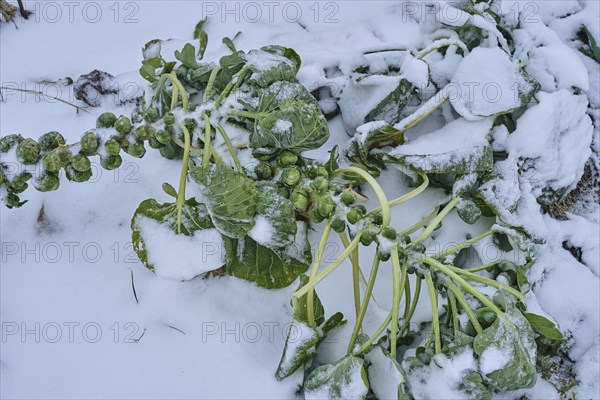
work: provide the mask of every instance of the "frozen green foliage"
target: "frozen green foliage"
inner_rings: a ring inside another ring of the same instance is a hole
[[[80,172],[84,172],[90,170],[91,166],[91,162],[90,162],[89,158],[84,155],[80,154],[76,154],[73,158],[71,164],[72,168],[76,171]]]
[[[99,145],[99,141],[98,138],[94,132],[88,132],[82,136],[80,142],[81,152],[85,154],[91,154],[95,153]]]
[[[112,170],[116,169],[120,167],[122,163],[122,157],[119,155],[107,155],[109,156],[101,157],[100,159],[100,163],[101,167],[107,170]]]
[[[97,128],[112,128],[117,120],[117,118],[113,113],[109,112],[104,112],[106,113],[103,113],[97,118],[96,125]]]
[[[119,155],[121,148],[120,144],[114,139],[109,139],[104,143],[104,147],[107,153],[114,156]]]
[[[34,164],[38,161],[40,153],[40,146],[35,140],[28,138],[18,143],[17,148],[17,156],[22,163],[28,165]]]
[[[51,131],[42,135],[38,140],[39,145],[42,152],[47,152],[55,149],[61,145],[65,145],[65,139],[60,133],[55,131]]]
[[[327,364],[317,367],[308,377],[305,384],[305,399],[321,399],[325,398],[332,399],[365,399],[369,389],[369,383],[365,369],[363,359],[352,355],[348,355],[337,362],[332,364]]]
[[[57,190],[60,184],[60,180],[57,174],[48,172],[41,175],[35,180],[34,185],[37,191],[45,192]]]

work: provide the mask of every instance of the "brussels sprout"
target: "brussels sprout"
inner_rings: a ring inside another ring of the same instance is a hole
[[[371,219],[375,225],[381,225],[383,222],[383,216],[381,212],[379,211],[374,213],[371,215]]]
[[[163,118],[163,121],[165,125],[174,125],[175,121],[175,118],[173,114],[169,112],[170,113],[165,114]]]
[[[16,195],[12,193],[10,193],[5,197],[6,205],[9,208],[16,208],[20,207],[28,201],[20,201],[20,198]]]
[[[115,123],[117,119],[117,118],[113,113],[109,112],[105,112],[98,117],[96,123],[96,127],[99,128],[112,128]]]
[[[69,164],[72,160],[73,156],[70,150],[66,148],[62,149],[58,149],[54,151],[59,155],[61,162],[61,166],[64,166]]]
[[[14,193],[21,193],[27,189],[28,187],[27,181],[32,178],[32,174],[28,172],[22,172],[13,178],[12,183],[11,181],[10,186],[11,188]]]
[[[306,174],[310,179],[314,179],[320,176],[328,179],[329,178],[329,174],[327,170],[327,169],[322,166],[318,165],[313,165],[307,169]]]
[[[337,217],[332,220],[332,229],[336,232],[340,233],[344,231],[346,226],[345,222],[340,218]]]
[[[391,227],[387,226],[389,227],[384,228],[382,232],[382,236],[388,239],[392,240],[396,240],[397,236],[397,234],[396,230],[392,227]]]
[[[80,143],[81,151],[85,154],[93,154],[97,150],[99,143],[98,139],[94,132],[88,132],[81,137]]]
[[[58,172],[63,165],[61,157],[57,152],[52,152],[46,154],[42,159],[42,163],[45,170],[49,172]]]
[[[65,170],[66,170],[66,174],[67,178],[69,181],[78,182],[84,182],[89,180],[92,176],[92,170],[90,169],[86,171],[80,172],[82,171],[76,171],[72,166],[68,166]]]
[[[38,161],[40,153],[40,145],[34,140],[29,138],[20,142],[17,146],[17,155],[20,161],[24,164],[34,164]]]
[[[120,144],[114,139],[109,139],[104,143],[104,147],[106,151],[109,155],[119,155],[121,148]]]
[[[315,191],[319,192],[323,191],[327,189],[329,185],[329,183],[328,179],[322,176],[318,176],[311,182],[311,186]]]
[[[287,187],[281,185],[277,185],[276,188],[277,193],[281,196],[285,198],[290,198],[290,190],[286,188]]]
[[[122,163],[122,157],[119,155],[108,155],[110,156],[101,157],[100,159],[100,163],[101,167],[107,170],[112,170],[116,169],[120,167]]]
[[[188,130],[190,133],[194,131],[194,130],[197,126],[197,122],[195,119],[191,118],[186,118],[184,121],[184,125]]]
[[[291,194],[291,200],[295,208],[299,210],[305,210],[308,205],[308,194],[306,190],[302,189],[294,189]]]
[[[313,222],[318,223],[322,222],[325,218],[319,213],[318,208],[316,205],[313,205],[309,210],[309,217]]]
[[[362,235],[360,239],[361,244],[362,244],[365,246],[369,246],[374,241],[375,237],[372,232],[365,231]]]
[[[171,142],[172,138],[171,134],[165,130],[160,130],[158,131],[157,131],[155,136],[157,141],[162,144],[165,145],[169,144]]]
[[[352,208],[356,209],[363,217],[367,212],[367,210],[365,206],[363,205],[357,205]]]
[[[53,191],[58,189],[60,184],[60,180],[57,173],[46,173],[39,176],[35,181],[34,186],[38,191],[43,192]]]
[[[144,113],[144,120],[149,123],[153,123],[157,121],[160,117],[158,109],[154,107],[149,107]]]
[[[120,116],[115,122],[114,125],[115,129],[121,134],[126,134],[130,132],[132,128],[132,126],[131,122],[128,118],[124,116]]]
[[[0,141],[0,152],[4,153],[9,151],[13,146],[19,143],[25,139],[20,135],[16,134],[12,134],[1,138]]]
[[[51,131],[42,135],[38,140],[39,145],[42,152],[47,152],[56,149],[57,147],[66,143],[64,137],[60,133],[55,131]]]
[[[160,149],[164,147],[165,145],[161,143],[157,140],[155,136],[151,136],[148,142],[150,147],[154,149]]]
[[[76,154],[73,158],[71,164],[71,166],[75,171],[82,172],[88,171],[91,167],[91,163],[87,156],[86,156],[82,154]]]
[[[345,192],[343,192],[340,198],[341,202],[347,206],[350,206],[356,202],[356,196],[353,192],[349,191]]]
[[[277,157],[277,161],[280,167],[289,167],[295,165],[298,161],[298,156],[295,154],[291,152],[287,151],[284,151]]]
[[[381,261],[385,261],[384,262],[389,260],[391,256],[391,253],[389,252],[385,252],[377,251],[377,256]],[[361,238],[362,240],[362,237]]]
[[[140,126],[135,129],[134,134],[135,138],[139,141],[142,142],[148,140],[150,136],[145,126]]]
[[[470,200],[461,200],[457,207],[457,212],[459,216],[462,220],[468,224],[474,224],[481,216],[481,212],[480,208],[476,204],[476,203]]]
[[[329,197],[325,197],[321,199],[320,199],[318,203],[318,208],[319,212],[322,216],[326,218],[329,217],[336,207],[335,202]]]
[[[282,171],[281,180],[284,185],[291,187],[296,185],[300,182],[301,176],[301,174],[299,169],[295,167],[291,167],[287,168]]]
[[[159,149],[160,154],[164,157],[168,159],[174,159],[178,157],[182,154],[182,150],[175,142],[171,141],[166,145]]]
[[[259,179],[270,179],[273,175],[273,170],[271,166],[267,163],[265,162],[261,162],[255,167],[254,171]]]
[[[349,210],[346,216],[347,221],[351,224],[356,224],[362,217],[361,213],[354,208],[350,210]]]
[[[146,151],[145,146],[141,143],[133,143],[128,146],[126,152],[133,157],[137,158],[141,158],[145,155]]]

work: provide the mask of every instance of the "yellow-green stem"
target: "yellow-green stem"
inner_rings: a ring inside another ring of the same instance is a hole
[[[404,279],[404,275],[402,274],[398,252],[397,245],[394,245],[390,250],[392,263],[393,285],[393,301],[391,313],[392,313],[390,341],[390,352],[393,359],[396,357],[398,323],[399,315],[399,308],[401,297],[401,278]]]
[[[207,114],[203,113],[202,116],[205,125],[205,129],[204,148],[202,162],[202,167],[205,168],[207,167],[210,159],[211,147],[212,147],[210,134],[211,132],[211,125],[210,120]]]
[[[220,65],[216,65],[211,72],[207,85],[206,89],[203,96],[203,102],[207,102],[210,97],[211,96],[212,96],[214,84],[217,75],[221,68]]]
[[[375,255],[373,261],[373,263],[365,293],[355,325],[349,343],[348,349],[348,353],[351,353],[353,348],[355,344],[358,333],[362,330],[362,324],[364,320],[370,299],[374,286],[380,262],[380,258]]]
[[[358,318],[361,303],[360,296],[360,284],[359,280],[360,272],[360,267],[358,261],[358,251],[359,247],[357,245],[351,254],[350,259],[352,266],[353,292],[354,296],[355,316]],[[345,231],[339,232],[340,239],[345,248],[349,247],[350,241]]]
[[[446,281],[445,285],[456,298],[456,299],[460,304],[463,309],[466,313],[475,329],[478,334],[482,332],[483,329],[478,320],[475,314],[471,308],[463,295],[457,287],[450,281]]]
[[[430,222],[438,213],[439,211],[439,206],[438,206],[427,216],[413,225],[408,228],[407,228],[401,232],[401,235],[409,235],[415,232],[423,226]]]
[[[308,284],[311,284],[316,278],[326,244],[330,234],[331,228],[332,219],[330,218],[326,224],[313,261],[310,273]],[[316,324],[315,325],[314,306],[314,284],[307,293],[307,309],[308,325],[314,328]],[[297,296],[295,297],[299,298],[302,296]]]
[[[432,256],[434,258],[443,258],[450,254],[457,252],[464,248],[468,247],[482,239],[494,233],[490,230],[486,232],[470,239],[458,244],[451,247],[443,251],[437,253]]]
[[[438,294],[433,282],[432,276],[430,271],[425,271],[425,278],[427,285],[431,304],[432,312],[432,327],[433,333],[435,340],[435,354],[441,353],[441,339],[439,318],[438,309]]]
[[[221,124],[217,124],[217,128],[226,143],[227,146],[234,163],[238,172],[242,172],[242,168],[239,160],[236,153],[231,141],[223,127],[222,128]]]
[[[184,134],[185,148],[184,146],[182,165],[180,176],[179,189],[177,195],[176,203],[177,213],[177,233],[180,235],[181,231],[182,211],[185,200],[185,194],[187,174],[188,169],[189,157],[189,151],[191,140],[189,132],[185,126],[181,126]]]
[[[427,227],[412,243],[415,244],[419,243],[425,240],[436,228],[442,220],[456,205],[460,200],[457,198],[453,198],[442,210],[432,221]]]

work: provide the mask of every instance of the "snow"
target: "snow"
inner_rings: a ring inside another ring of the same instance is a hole
[[[255,218],[255,224],[252,229],[248,233],[248,235],[257,242],[264,245],[273,243],[274,228],[267,218],[264,216],[260,215]]]
[[[365,361],[372,364],[368,369],[369,381],[372,389],[378,399],[397,399],[399,386],[406,381],[399,367],[392,358],[386,356],[380,346],[377,346],[365,356]]]
[[[195,231],[193,236],[177,235],[169,228],[150,218],[138,216],[135,222],[143,237],[148,257],[148,262],[153,265],[158,276],[178,280],[188,280],[212,270],[220,268],[223,264],[224,254],[224,242],[218,231],[214,228]],[[198,262],[200,256],[201,262]]]
[[[482,373],[486,375],[503,368],[507,365],[511,358],[511,354],[504,349],[493,346],[487,348],[481,355],[479,361],[479,366]]]

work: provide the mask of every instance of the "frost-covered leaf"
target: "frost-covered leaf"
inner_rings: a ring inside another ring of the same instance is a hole
[[[533,333],[529,324],[520,312],[514,308],[509,312],[510,319],[498,317],[489,327],[475,337],[474,344],[474,351],[479,357],[479,367],[487,382],[495,388],[503,390],[514,390],[532,387],[536,381],[536,370],[535,366],[536,350]]]
[[[406,79],[401,79],[396,89],[395,89],[389,94],[373,109],[365,116],[364,122],[383,120],[389,124],[394,124],[400,121],[402,112],[405,109],[413,95],[414,85]]]
[[[288,150],[295,153],[316,149],[322,146],[329,139],[329,128],[325,118],[318,107],[300,100],[292,99],[281,105],[280,109],[260,119],[257,124],[255,132],[251,135],[250,144],[255,155],[275,155],[284,150]]]
[[[268,248],[279,249],[289,245],[294,241],[297,231],[297,225],[295,217],[294,205],[289,199],[281,195],[277,187],[277,183],[267,182],[262,182],[257,185],[259,194],[255,220],[256,222],[249,234],[255,241]]]
[[[459,216],[462,220],[468,224],[473,224],[479,219],[481,215],[481,211],[475,202],[469,199],[461,199],[457,205],[457,212]]]
[[[307,400],[314,399],[338,399],[342,400],[357,399],[364,399],[368,393],[369,385],[363,359],[352,355],[348,355],[335,363],[323,365],[313,370],[307,379],[305,385],[305,397]]]
[[[154,271],[155,267],[148,254],[151,251],[161,256],[170,252],[170,248],[166,248],[160,243],[156,243],[161,237],[166,240],[167,236],[173,243],[177,242],[177,209],[175,203],[159,203],[154,199],[149,199],[142,202],[136,210],[131,220],[132,238],[133,247],[140,261],[149,269]],[[185,237],[194,236],[197,231],[206,230],[214,230],[214,226],[205,205],[197,203],[195,199],[190,199],[185,202],[182,210],[181,233],[184,237],[179,244],[184,245]],[[212,234],[207,239],[213,238],[217,247],[212,250],[219,249],[221,239]],[[196,243],[192,251],[199,255],[205,250]],[[148,220],[157,222],[149,227]],[[158,240],[152,240],[156,236]],[[202,264],[199,258],[198,263]],[[173,258],[173,263],[177,262]],[[218,268],[218,265],[212,269]]]
[[[527,104],[532,96],[532,92],[536,92],[539,88],[523,75],[518,65],[511,60],[508,54],[499,48],[484,48],[478,47],[471,52],[459,65],[447,89],[449,98],[455,110],[464,118],[470,121],[475,121],[483,118],[505,114]]]
[[[264,88],[273,83],[279,81],[285,81],[290,82],[294,81],[299,65],[299,58],[295,52],[291,49],[279,46],[268,46],[258,50],[252,50],[246,55],[246,59],[252,74],[248,79],[247,82]],[[286,54],[291,57],[289,59]]]
[[[298,303],[294,310],[294,318],[299,321],[306,323],[308,322],[307,305],[307,296],[302,296],[298,301]],[[313,310],[315,321],[317,327],[321,325],[325,321],[324,308],[319,297],[315,291],[313,303]],[[309,279],[306,275],[302,274],[300,277],[300,283],[298,289],[302,288],[304,286],[308,283]]]
[[[293,323],[288,332],[282,356],[275,375],[278,380],[282,380],[290,376],[303,367],[314,358],[319,337],[316,330],[310,327],[305,322],[295,318]]]
[[[373,347],[371,351],[365,355],[365,360],[369,365],[367,369],[370,387],[378,399],[390,399],[407,400],[411,398],[407,392],[405,374],[401,366],[397,363],[385,349],[378,345]]]
[[[481,374],[473,370],[463,377],[459,384],[459,389],[469,396],[468,399],[487,400],[492,400],[492,394],[488,388],[485,385],[481,376]]]
[[[224,238],[227,255],[227,271],[230,275],[253,282],[265,288],[280,288],[289,286],[301,274],[307,271],[311,259],[310,246],[306,235],[307,231],[305,224],[299,222],[299,227],[294,244],[283,250],[279,251],[273,250],[259,244],[255,240],[248,236],[241,239]]]
[[[258,191],[254,182],[245,175],[237,172],[223,164],[213,165],[206,167],[190,167],[190,176],[201,185],[201,192],[210,215],[215,226],[222,234],[231,238],[240,238],[246,235],[255,224],[254,216],[257,210],[258,198]]]
[[[544,337],[552,340],[559,341],[563,340],[563,335],[557,327],[551,321],[546,318],[542,316],[531,313],[525,313],[524,315],[534,331]]]

